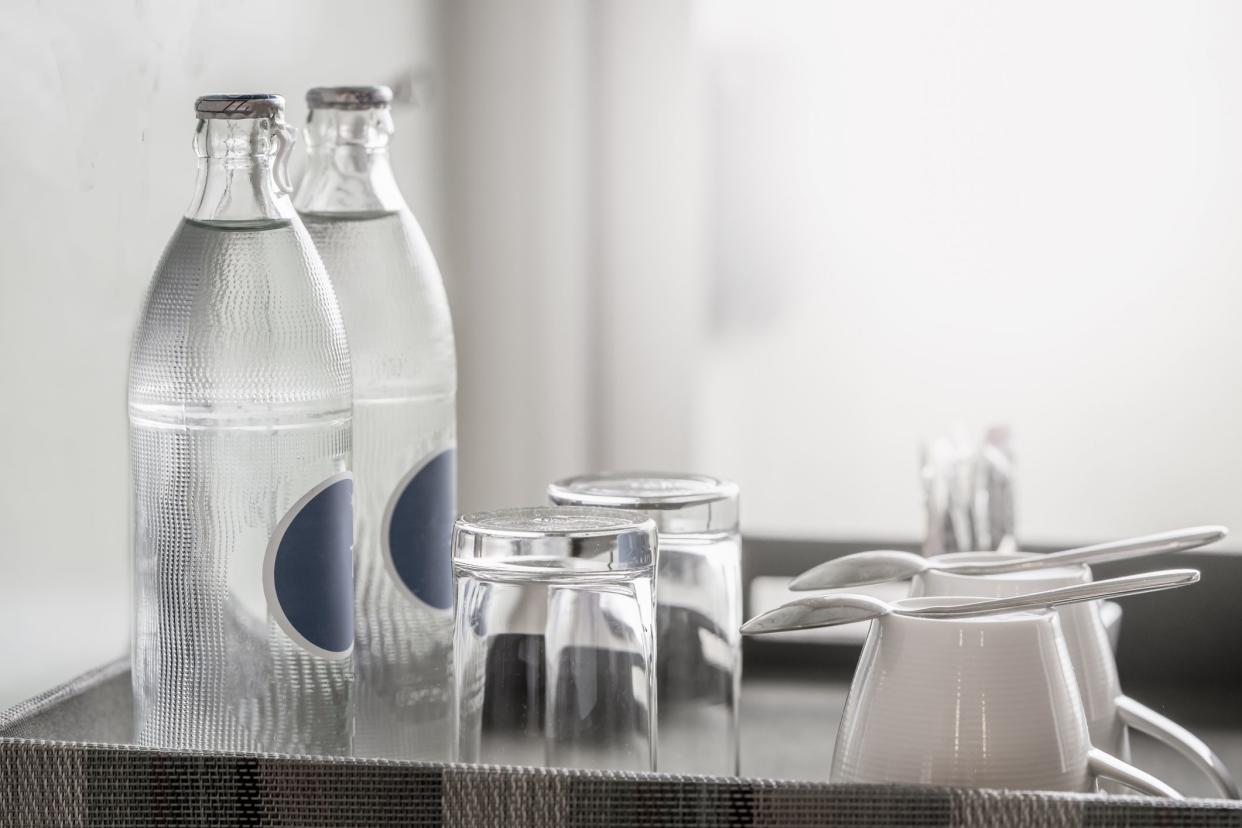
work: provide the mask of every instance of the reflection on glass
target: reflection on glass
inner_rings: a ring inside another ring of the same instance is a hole
[[[655,555],[655,524],[631,513],[597,509],[541,508],[468,515],[458,521],[454,539],[454,570],[457,586],[454,647],[459,761],[621,770],[655,769],[654,642],[652,581]]]
[[[551,484],[548,491],[552,502],[635,510],[653,519],[659,530],[656,627],[659,740],[659,771],[737,776],[739,770],[738,698],[741,674],[741,545],[738,530],[738,492],[735,484],[702,475],[643,473],[586,475]]]

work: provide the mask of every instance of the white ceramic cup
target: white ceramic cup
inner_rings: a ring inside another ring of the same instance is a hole
[[[1098,778],[1110,778],[1147,795],[1181,798],[1178,793],[1160,780],[1092,746],[1082,704],[1056,612],[1041,612],[947,619],[889,614],[873,621],[856,671],[838,733],[830,777],[833,782],[927,784],[992,788],[1087,792],[1095,790]],[[895,603],[898,609],[941,603],[946,599],[907,598]]]
[[[1199,768],[1223,797],[1238,798],[1238,787],[1225,765],[1203,741],[1167,718],[1123,694],[1120,687],[1114,654],[1100,615],[1099,602],[1065,605],[1057,609],[1070,660],[1076,677],[1093,744],[1123,760],[1130,759],[1127,726],[1151,736],[1180,752]],[[971,576],[930,569],[913,579],[909,595],[934,597],[955,596],[999,598],[1090,582],[1093,574],[1086,564],[982,576]],[[1010,554],[990,552],[967,552],[941,555],[931,559],[956,562],[988,562],[1013,558]]]

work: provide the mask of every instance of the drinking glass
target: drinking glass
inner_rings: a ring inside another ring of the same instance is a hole
[[[535,507],[471,514],[457,519],[453,537],[453,568],[457,597],[454,616],[455,699],[458,761],[617,770],[655,770],[656,757],[653,583],[657,540],[655,522],[633,512],[578,507]]]
[[[668,772],[731,775],[739,773],[738,703],[741,675],[741,544],[738,528],[738,487],[734,483],[703,475],[639,472],[584,475],[551,483],[548,496],[555,504],[605,507],[632,510],[653,519],[659,531],[656,607],[659,743],[659,770]]]

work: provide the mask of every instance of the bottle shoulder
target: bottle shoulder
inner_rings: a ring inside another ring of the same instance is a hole
[[[278,403],[339,400],[350,395],[350,358],[345,328],[331,283],[305,231],[297,219],[236,226],[185,220],[172,237],[153,276],[132,345],[130,367],[130,399],[213,403],[232,400]]]
[[[436,260],[421,228],[408,210],[352,214],[307,213],[303,215],[309,233],[321,255],[340,302],[353,357],[356,392],[360,397],[365,390],[386,395],[450,393],[455,386],[456,360],[453,327],[447,296]]]
[[[422,305],[437,309],[447,316],[448,308],[442,276],[436,259],[423,231],[411,212],[405,208],[399,210],[362,213],[301,213],[308,232],[342,298],[342,304],[371,305],[391,304]]]

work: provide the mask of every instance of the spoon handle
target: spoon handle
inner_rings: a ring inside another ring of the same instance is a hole
[[[1226,536],[1228,530],[1222,526],[1198,526],[1083,547],[1042,555],[1035,555],[1009,561],[969,564],[938,563],[935,568],[966,575],[997,574],[1084,563],[1098,563],[1167,552],[1183,551],[1211,544]]]
[[[956,605],[948,604],[929,606],[907,610],[893,610],[901,614],[929,617],[962,617],[1047,608],[1065,604],[1131,595],[1174,588],[1195,583],[1199,580],[1200,572],[1192,569],[1172,569],[1125,576],[1005,598],[977,601]]]

